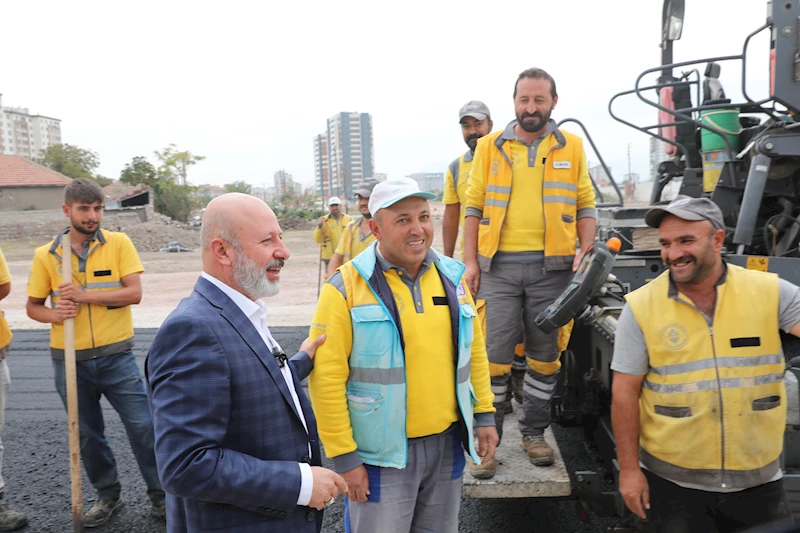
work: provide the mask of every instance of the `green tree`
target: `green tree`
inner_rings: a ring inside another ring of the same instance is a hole
[[[44,152],[43,156],[37,162],[62,174],[74,179],[81,178],[93,180],[102,186],[109,185],[113,181],[101,175],[96,175],[95,171],[99,165],[99,155],[93,151],[68,144],[57,144],[48,147]]]
[[[197,207],[198,201],[192,197],[195,187],[187,185],[179,185],[172,182],[160,183],[155,189],[155,208],[157,212],[164,214],[172,218],[183,222],[187,221],[192,211]]]
[[[237,192],[245,194],[251,194],[252,189],[251,185],[243,181],[236,181],[224,185],[225,191],[229,193],[232,192]]]
[[[155,187],[159,177],[155,167],[144,157],[138,156],[133,158],[131,162],[127,164],[120,174],[120,181],[129,185],[144,184],[150,187]]]
[[[133,158],[120,173],[120,181],[131,185],[144,184],[150,188],[154,197],[154,208],[158,212],[180,221],[187,221],[191,211],[197,207],[198,203],[193,197],[193,193],[196,188],[191,186],[176,184],[173,178],[174,174],[168,169],[157,169],[144,157],[139,156]]]
[[[188,151],[178,151],[176,144],[170,144],[167,148],[161,151],[154,151],[155,155],[161,163],[159,170],[163,175],[172,177],[180,185],[187,185],[187,171],[189,167],[206,158],[203,156],[195,155]]]

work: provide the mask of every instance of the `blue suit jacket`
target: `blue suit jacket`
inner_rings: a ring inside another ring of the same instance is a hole
[[[172,533],[190,533],[208,531],[238,533],[319,533],[323,514],[311,508],[296,505],[301,485],[299,462],[321,465],[317,428],[312,408],[299,383],[312,369],[312,360],[302,351],[290,360],[295,386],[308,427],[306,433],[278,364],[253,325],[236,304],[214,285],[201,277],[191,295],[182,301],[160,328],[150,348],[145,365],[148,394],[155,430],[155,451],[159,475],[167,496],[167,532]],[[309,442],[313,453],[308,456]]]

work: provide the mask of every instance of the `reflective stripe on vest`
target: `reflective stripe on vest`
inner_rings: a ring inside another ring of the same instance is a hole
[[[582,154],[582,141],[575,135],[556,129],[552,133],[555,141],[546,157],[543,179],[542,198],[544,210],[545,228],[544,240],[545,268],[549,270],[565,270],[570,268],[576,251],[577,235],[577,196],[579,173]],[[481,270],[488,271],[499,245],[501,232],[510,200],[513,178],[513,172],[506,142],[501,136],[503,131],[490,133],[484,145],[489,153],[484,159],[485,167],[481,169],[486,182],[482,219],[478,231],[478,262]],[[569,168],[554,168],[555,153],[559,160],[571,162]]]
[[[678,293],[667,272],[625,297],[645,337],[650,367],[643,383],[640,399],[640,461],[651,471],[670,480],[724,488],[746,489],[766,482],[777,473],[786,421],[786,400],[784,382],[784,360],[778,322],[779,288],[777,275],[727,265],[726,277],[717,287],[717,297],[712,326],[687,296]]]
[[[373,285],[377,264],[374,243],[353,260],[342,266],[340,270],[350,313],[353,332],[353,345],[349,359],[350,371],[347,384],[347,398],[353,437],[358,447],[356,451],[364,463],[381,467],[405,468],[407,461],[405,354],[400,326]],[[455,291],[464,273],[463,264],[442,256],[436,262],[436,271],[453,286],[445,288],[450,306],[452,297],[458,308],[450,315],[458,318],[456,337],[458,358],[454,388],[461,417],[464,421],[464,443],[475,463],[481,463],[473,443],[473,395],[471,381],[471,354],[473,335],[473,321],[477,316],[469,304],[458,304]]]

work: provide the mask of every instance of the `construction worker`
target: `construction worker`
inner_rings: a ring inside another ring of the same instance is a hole
[[[74,179],[66,186],[63,212],[71,224],[49,243],[36,249],[28,284],[27,315],[36,321],[52,324],[50,342],[57,391],[67,407],[64,353],[64,320],[74,318],[79,423],[81,456],[89,480],[97,491],[97,500],[83,517],[84,527],[95,527],[105,523],[122,503],[121,490],[115,459],[104,433],[105,428],[100,399],[103,394],[120,416],[146,485],[151,504],[151,515],[161,519],[166,518],[165,495],[158,477],[154,452],[154,430],[141,373],[132,352],[134,340],[131,306],[139,303],[142,295],[140,276],[143,269],[134,245],[125,234],[101,229],[105,196],[99,185],[87,179]],[[71,258],[72,280],[62,280],[62,260]],[[61,238],[69,232],[72,251],[61,249]],[[53,307],[44,306],[49,296]]]
[[[449,257],[453,257],[459,228],[463,227],[467,186],[475,150],[478,140],[491,132],[493,125],[488,107],[481,101],[474,100],[466,103],[459,111],[459,121],[463,138],[469,149],[451,162],[446,171],[443,201],[445,208],[443,223],[443,238],[444,254]],[[522,404],[522,381],[525,371],[525,363],[523,346],[520,342],[515,348],[515,353],[512,369],[512,386],[502,407],[508,413],[512,412],[511,399],[512,388],[517,397],[518,402]],[[476,300],[476,305],[483,325],[485,326],[485,300]],[[486,471],[472,471],[473,475],[485,475]],[[463,231],[462,233],[461,257],[463,261]]]
[[[523,388],[523,415],[519,421],[523,444],[530,461],[537,466],[553,465],[553,451],[542,437],[551,420],[550,407],[560,366],[558,342],[559,332],[543,333],[534,323],[535,317],[559,296],[567,286],[574,270],[594,240],[596,227],[595,200],[581,139],[558,128],[550,117],[558,101],[555,80],[543,70],[534,68],[522,72],[517,79],[513,94],[517,118],[502,131],[489,134],[478,141],[469,182],[465,218],[465,247],[466,279],[476,297],[486,301],[487,347],[496,406],[506,400],[515,345],[519,342],[523,324],[527,367]],[[504,410],[498,408],[495,415],[498,431],[502,434]],[[581,251],[575,251],[579,239]]]
[[[0,432],[4,425],[4,414],[10,386],[10,376],[6,360],[9,354],[12,337],[12,333],[1,311],[0,312]],[[0,531],[13,531],[24,527],[27,523],[27,519],[22,512],[11,509],[5,501],[5,484],[2,474],[2,466],[4,446],[0,440]],[[0,252],[0,301],[10,294],[12,277],[1,249]]]
[[[340,268],[324,285],[311,327],[312,338],[324,333],[327,341],[318,348],[309,387],[324,450],[348,485],[345,513],[346,530],[353,533],[457,532],[465,448],[476,463],[494,461],[494,448],[498,439],[494,426],[491,388],[482,332],[477,320],[473,300],[463,280],[463,265],[430,249],[434,233],[428,200],[435,195],[421,191],[415,180],[401,177],[377,184],[369,199],[370,226],[378,241]]]
[[[681,196],[665,207],[652,208],[645,216],[645,223],[657,229],[666,271],[646,285],[628,295],[617,325],[613,357],[612,424],[620,469],[619,489],[629,510],[652,523],[656,533],[718,532],[751,531],[750,527],[793,523],[782,479],[781,460],[787,411],[781,331],[800,337],[800,288],[772,274],[729,265],[720,257],[726,234],[722,212],[711,199]]]
[[[369,211],[368,204],[370,196],[375,185],[380,182],[375,179],[367,178],[355,192],[357,203],[361,216],[351,221],[344,229],[338,245],[328,265],[327,277],[331,276],[339,266],[351,260],[368,247],[371,243],[375,241],[375,237],[372,233],[369,223],[372,217]]]
[[[444,254],[449,257],[453,257],[459,228],[463,226],[464,212],[466,205],[466,190],[475,148],[479,139],[491,132],[493,125],[488,107],[481,101],[474,100],[466,103],[459,111],[459,121],[463,138],[469,149],[451,162],[446,171],[445,178],[445,188],[443,198],[445,209],[443,221],[443,240]],[[463,258],[463,233],[462,235],[462,260]]]
[[[313,235],[315,242],[320,245],[320,258],[325,267],[325,272],[327,272],[329,262],[337,247],[342,234],[345,227],[350,223],[351,219],[349,215],[341,211],[341,201],[338,197],[334,196],[329,199],[328,204],[329,214],[319,217],[316,228]]]

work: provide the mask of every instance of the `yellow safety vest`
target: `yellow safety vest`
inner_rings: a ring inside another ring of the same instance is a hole
[[[640,398],[640,461],[649,470],[670,480],[710,486],[745,489],[765,483],[777,473],[786,422],[786,400],[783,380],[784,359],[779,331],[779,281],[777,275],[727,265],[727,273],[718,285],[716,307],[711,325],[686,296],[678,293],[667,272],[627,296],[627,302],[644,334],[649,358],[649,371],[645,378]]]
[[[556,129],[553,133],[555,141],[546,157],[542,194],[545,224],[545,269],[550,270],[565,270],[571,267],[576,252],[577,234],[576,224],[577,216],[577,196],[580,164],[583,151],[581,138],[575,135]],[[488,271],[499,245],[501,233],[512,190],[512,170],[510,149],[505,146],[506,142],[501,136],[504,131],[497,131],[486,136],[489,156],[481,160],[486,167],[482,171],[482,175],[487,176],[486,193],[478,235],[478,262],[481,270]]]

